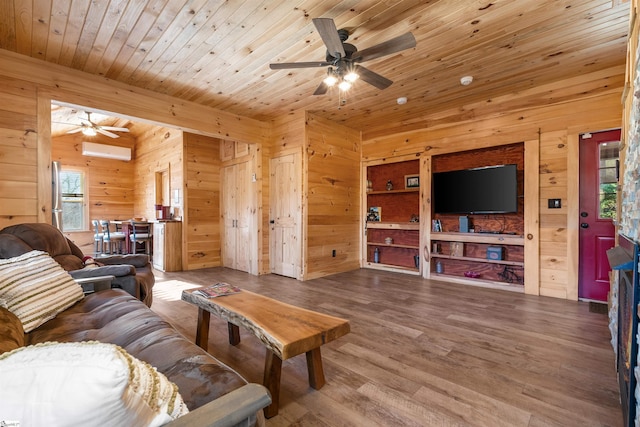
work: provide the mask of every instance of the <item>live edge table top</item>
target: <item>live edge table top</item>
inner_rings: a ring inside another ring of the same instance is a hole
[[[243,289],[240,293],[213,298],[208,298],[193,294],[194,289],[183,291],[181,299],[197,306],[234,325],[242,327],[250,331],[270,350],[282,360],[313,350],[350,332],[350,326],[347,320],[287,304]]]

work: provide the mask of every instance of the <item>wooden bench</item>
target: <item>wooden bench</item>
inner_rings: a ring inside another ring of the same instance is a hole
[[[240,343],[239,325],[245,328],[258,338],[266,347],[265,369],[262,384],[269,389],[272,399],[272,404],[264,409],[265,418],[270,418],[278,414],[280,382],[282,361],[306,352],[309,383],[314,389],[320,389],[325,383],[320,350],[320,346],[350,332],[350,326],[347,320],[297,307],[245,290],[239,293],[215,298],[206,298],[193,293],[195,289],[183,291],[181,299],[198,306],[198,316],[196,336],[196,344],[207,351],[210,313],[228,322],[229,341],[233,346]]]

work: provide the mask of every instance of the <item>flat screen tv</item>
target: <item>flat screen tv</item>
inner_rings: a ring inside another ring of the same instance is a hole
[[[513,164],[434,173],[433,178],[433,190],[432,197],[435,213],[444,214],[473,214],[512,213],[517,212],[518,207],[517,180],[517,166]]]

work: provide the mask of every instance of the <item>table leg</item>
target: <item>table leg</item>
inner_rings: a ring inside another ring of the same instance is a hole
[[[309,383],[312,388],[319,390],[325,384],[325,380],[322,363],[320,347],[314,349],[307,352],[306,353],[307,366],[308,370]]]
[[[264,414],[266,418],[270,418],[278,414],[279,404],[279,397],[281,374],[282,360],[276,355],[268,349],[266,351],[265,366],[263,384],[269,391],[271,395],[272,403],[268,406],[264,408]]]
[[[208,339],[210,320],[210,312],[201,308],[198,308],[198,314],[196,336],[195,343],[204,350],[207,351],[208,349]]]
[[[240,342],[240,331],[238,326],[228,322],[229,343],[235,346],[239,344]]]

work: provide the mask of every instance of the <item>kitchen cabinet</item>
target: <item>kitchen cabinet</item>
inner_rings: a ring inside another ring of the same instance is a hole
[[[154,268],[165,272],[178,271],[182,271],[182,223],[179,221],[160,221],[153,224],[153,256],[152,263]]]

